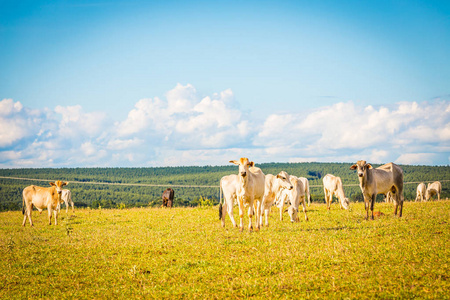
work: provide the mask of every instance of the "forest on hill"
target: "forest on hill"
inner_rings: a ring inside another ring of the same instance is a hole
[[[22,190],[29,185],[49,186],[47,180],[61,180],[70,182],[67,188],[71,190],[74,203],[78,207],[104,208],[158,206],[162,205],[161,194],[168,187],[172,187],[175,192],[175,206],[197,206],[207,199],[212,204],[219,202],[219,183],[221,176],[238,173],[238,167],[231,164],[227,166],[200,166],[178,167],[138,168],[46,168],[0,169],[0,177],[8,177],[29,178],[37,180],[24,180],[0,178],[0,211],[11,210],[20,210],[22,206]],[[363,201],[356,172],[349,169],[352,164],[346,163],[266,163],[257,165],[266,174],[277,174],[281,171],[285,171],[289,174],[308,178],[313,202],[324,203],[324,196],[321,178],[327,174],[331,174],[341,177],[344,187],[345,195],[353,202]],[[421,166],[401,165],[404,172],[404,195],[406,200],[414,200],[418,182],[424,182],[441,181],[443,190],[440,198],[446,198],[450,196],[450,176],[450,166]],[[378,200],[383,200],[380,194]]]

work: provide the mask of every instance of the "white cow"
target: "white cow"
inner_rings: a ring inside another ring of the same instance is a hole
[[[425,196],[426,201],[430,200],[434,195],[437,195],[438,199],[439,202],[440,198],[440,194],[442,190],[442,187],[440,182],[438,181],[436,181],[430,184],[431,183],[429,183],[426,190],[426,198]]]
[[[343,185],[340,177],[335,176],[331,174],[328,174],[323,177],[323,182],[325,198],[325,202],[327,203],[327,207],[329,211],[332,201],[333,194],[338,199],[341,209],[343,208],[347,210],[349,209],[349,200],[345,196],[343,188]]]
[[[275,201],[277,196],[281,189],[286,189],[291,190],[293,187],[289,179],[289,175],[285,171],[281,171],[278,175],[275,176],[271,174],[267,174],[265,177],[265,181],[264,196],[261,208],[261,216],[259,222],[260,226],[264,225],[263,224],[263,213],[265,216],[265,226],[269,226],[268,218],[270,211],[271,207]]]
[[[425,183],[421,182],[423,183],[419,183],[419,185],[417,187],[416,196],[415,201],[421,200],[419,201],[424,201],[426,193],[427,188],[426,187]]]
[[[369,207],[371,211],[371,219],[374,220],[373,209],[377,194],[382,194],[386,195],[390,190],[395,205],[395,209],[394,213],[396,216],[399,205],[400,207],[399,217],[402,217],[403,199],[403,171],[400,167],[393,163],[389,163],[381,166],[375,169],[368,163],[364,160],[360,160],[349,168],[353,170],[357,169],[358,178],[360,183],[360,188],[364,197],[366,213],[366,219],[368,219]]]
[[[220,181],[220,194],[219,215],[219,219],[221,219],[221,223],[224,228],[225,226],[225,216],[226,212],[227,212],[234,227],[238,227],[234,219],[233,212],[233,207],[237,202],[237,191],[239,184],[239,179],[238,175],[232,174],[227,176],[223,176]],[[222,206],[222,193],[224,198],[224,202]]]
[[[71,191],[67,189],[63,189],[62,191],[61,198],[62,201],[60,202],[63,203],[64,201],[66,208],[66,213],[68,213],[68,210],[70,204],[72,208],[72,213],[74,213],[74,202],[72,201],[71,192]]]
[[[289,190],[287,189],[282,189],[279,194],[279,198],[277,202],[280,210],[280,220],[282,220],[283,206],[285,202],[289,202],[290,204],[287,211],[290,217],[291,222],[299,222],[298,210],[301,203],[303,207],[303,211],[305,215],[305,219],[307,222],[308,218],[306,212],[306,203],[307,189],[302,179],[292,175],[291,174],[289,178],[293,188]]]
[[[232,160],[229,162],[239,166],[239,174],[238,172],[239,183],[237,191],[237,196],[239,208],[240,222],[240,230],[243,231],[243,220],[244,208],[248,207],[249,225],[249,230],[253,230],[252,223],[252,218],[255,213],[254,204],[256,200],[256,230],[259,230],[260,226],[258,221],[261,208],[261,204],[264,196],[265,180],[265,176],[261,169],[254,166],[254,162],[250,162],[247,158],[240,158],[240,161]]]
[[[46,188],[33,185],[26,187],[23,191],[23,207],[22,212],[24,215],[23,224],[21,225],[25,226],[27,216],[31,226],[33,226],[32,217],[31,219],[32,208],[33,204],[40,212],[47,207],[48,211],[49,226],[51,224],[52,212],[54,212],[55,220],[55,225],[57,225],[57,221],[58,207],[61,201],[62,187],[69,183],[58,180],[54,182],[49,182],[52,187]]]
[[[310,194],[309,183],[308,179],[304,177],[298,177],[298,179],[302,181],[305,191],[305,196],[308,202],[308,206],[310,206],[311,202],[311,198]]]

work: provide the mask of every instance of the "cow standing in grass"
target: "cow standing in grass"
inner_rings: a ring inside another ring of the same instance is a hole
[[[429,200],[435,195],[437,195],[438,199],[438,201],[440,200],[440,196],[442,189],[441,183],[438,181],[436,181],[430,184],[431,183],[429,183],[426,190],[426,194],[425,198],[427,202]]]
[[[55,225],[57,225],[57,220],[58,208],[61,201],[62,187],[69,183],[58,180],[54,182],[50,182],[51,187],[47,188],[37,186],[33,185],[26,187],[23,191],[23,207],[22,212],[24,216],[23,223],[22,225],[25,226],[27,217],[28,218],[31,226],[34,226],[32,220],[31,216],[33,204],[37,208],[40,213],[43,209],[47,208],[48,212],[49,226],[51,223],[52,213],[54,213],[55,219]]]
[[[289,179],[289,175],[285,171],[281,171],[280,173],[275,176],[271,174],[267,174],[265,177],[265,181],[264,196],[261,208],[261,214],[259,222],[260,226],[264,225],[263,224],[263,213],[265,216],[265,226],[269,226],[268,220],[270,209],[275,200],[277,196],[281,191],[283,189],[291,190],[293,187]]]
[[[74,213],[74,203],[73,200],[72,202],[71,191],[67,189],[63,189],[62,191],[61,198],[62,202],[60,203],[64,202],[66,207],[66,213],[68,213],[68,211],[69,205],[70,205],[72,209],[72,213]]]
[[[237,190],[237,196],[239,208],[240,224],[240,230],[243,231],[243,219],[244,209],[248,207],[249,225],[249,230],[253,230],[252,222],[252,218],[255,214],[254,203],[256,200],[256,230],[259,230],[259,221],[258,223],[261,207],[261,203],[264,196],[265,180],[265,176],[261,169],[254,166],[254,162],[249,161],[248,158],[240,158],[240,161],[232,160],[229,162],[239,166],[239,170],[238,174],[239,182]]]
[[[424,201],[426,192],[426,187],[425,183],[422,182],[421,184],[420,182],[417,188],[415,201],[421,200],[419,201],[423,202]]]
[[[369,208],[371,211],[371,219],[374,220],[373,210],[375,201],[377,194],[386,194],[390,191],[395,205],[394,215],[397,215],[398,206],[400,208],[399,213],[399,217],[402,217],[403,199],[403,171],[399,166],[393,163],[389,163],[374,169],[370,164],[363,160],[360,160],[349,168],[357,171],[358,177],[360,184],[360,188],[364,197],[366,213],[366,221],[369,216]]]
[[[162,206],[165,207],[170,207],[170,209],[173,205],[174,195],[174,191],[172,188],[168,188],[163,192],[162,196],[162,200],[163,202]]]
[[[222,227],[225,227],[225,216],[226,212],[227,212],[234,227],[238,227],[234,219],[233,212],[233,207],[237,201],[237,193],[239,182],[239,176],[234,174],[230,174],[232,175],[223,176],[220,181],[220,192],[219,199],[220,197],[219,208],[219,218],[221,221]],[[222,193],[223,194],[224,202],[222,206]]]

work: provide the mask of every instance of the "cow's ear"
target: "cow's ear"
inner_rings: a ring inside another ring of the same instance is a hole
[[[368,169],[372,169],[373,168],[371,164],[367,163],[369,164],[366,164],[366,165]]]
[[[252,167],[254,167],[254,164],[256,164],[252,161],[248,164]]]
[[[355,170],[357,167],[357,165],[355,164],[350,167],[351,170]]]
[[[56,186],[54,182],[52,182],[48,183],[52,186]]]
[[[68,182],[63,182],[62,186],[67,185],[70,183]]]
[[[239,162],[235,160],[231,160],[228,162],[235,164],[235,165],[239,165]]]

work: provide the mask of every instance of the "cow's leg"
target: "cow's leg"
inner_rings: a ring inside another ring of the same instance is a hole
[[[25,222],[26,218],[28,218],[30,225],[30,226],[34,226],[32,220],[31,216],[32,208],[32,204],[30,203],[31,204],[26,204],[26,210],[24,219],[24,223],[23,226],[25,226]]]
[[[237,225],[233,215],[233,207],[232,202],[231,204],[227,206],[227,211],[233,226],[233,227],[237,227]],[[223,212],[223,216],[225,219],[225,216]]]
[[[306,205],[305,201],[306,203],[305,199],[303,199],[302,204],[303,210],[305,217],[305,221],[308,221],[308,218],[306,212]]]
[[[281,200],[278,206],[279,207],[280,221],[284,220],[283,219],[283,215],[284,203],[284,199],[282,199],[282,202]]]
[[[221,216],[221,223],[222,227],[225,227],[225,213],[227,210],[227,205],[226,201],[225,201],[221,209],[222,209]]]
[[[72,200],[71,204],[72,210],[72,214],[74,214],[74,203]]]
[[[52,212],[53,212],[51,208],[51,207],[46,208],[48,209],[48,213],[49,225],[51,225]]]
[[[59,211],[55,210],[54,211],[55,225],[57,225],[57,220],[58,212]]]
[[[250,203],[248,210],[249,224],[249,231],[252,231],[253,229],[252,222],[252,218],[254,214],[254,210],[253,203]],[[256,223],[256,227],[258,228],[258,226]],[[257,219],[256,222],[257,224]]]
[[[374,193],[371,198],[370,206],[371,214],[371,219],[374,220],[374,214],[372,213],[374,213],[373,209],[374,211],[374,205],[377,194],[375,193]]]
[[[240,198],[239,201],[239,211],[240,221],[240,225],[239,227],[240,231],[243,231],[243,218],[244,210],[244,206],[242,198]]]
[[[367,200],[364,196],[364,201],[365,205],[366,215],[365,219],[367,220],[369,219],[368,215],[369,217],[369,201],[371,200]]]

